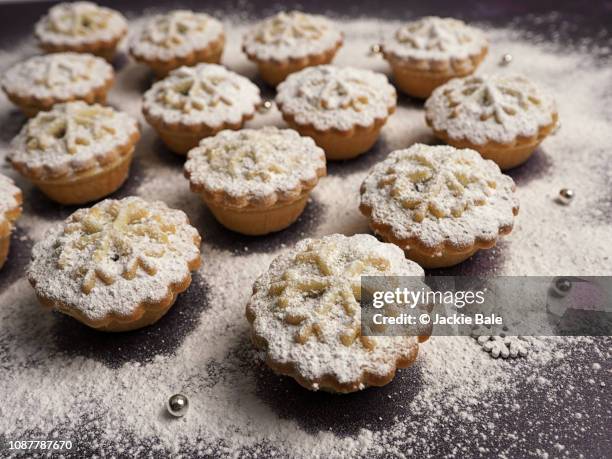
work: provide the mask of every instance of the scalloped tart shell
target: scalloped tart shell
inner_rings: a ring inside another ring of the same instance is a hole
[[[242,120],[238,123],[229,123],[227,122],[215,127],[211,127],[205,124],[189,125],[181,123],[169,123],[160,118],[152,116],[143,106],[143,114],[148,123],[155,129],[164,144],[174,153],[181,156],[185,156],[190,150],[198,146],[199,142],[204,138],[213,136],[226,129],[235,130],[241,129],[246,122],[254,117],[254,113],[243,115]],[[259,107],[255,107],[256,112]]]
[[[443,243],[437,246],[432,247],[423,244],[419,238],[400,239],[395,237],[391,227],[381,222],[376,222],[371,219],[372,208],[362,203],[359,208],[362,214],[369,218],[369,225],[374,232],[381,237],[384,241],[392,243],[403,249],[407,258],[414,261],[424,268],[429,269],[448,267],[456,265],[468,259],[479,250],[492,248],[496,245],[497,237],[492,239],[476,238],[473,245],[465,246],[457,246],[450,243]],[[498,231],[498,235],[508,235],[512,230],[513,226],[501,226]],[[519,208],[518,206],[512,209],[514,216],[518,215]]]
[[[542,141],[553,131],[558,122],[558,115],[555,111],[552,116],[552,122],[547,125],[539,127],[538,133],[531,137],[517,137],[513,143],[509,144],[504,144],[490,140],[484,144],[475,144],[466,139],[456,139],[449,136],[447,130],[438,130],[434,129],[430,120],[426,115],[426,122],[432,129],[436,137],[449,145],[459,148],[468,148],[479,152],[483,158],[492,160],[499,166],[501,170],[507,170],[519,166],[528,160]]]
[[[488,51],[488,47],[484,47],[479,54],[470,56],[469,59],[462,60],[445,63],[438,68],[433,62],[416,60],[414,61],[399,59],[392,54],[383,51],[383,55],[391,67],[396,86],[403,92],[410,96],[422,99],[428,98],[435,89],[453,78],[462,77],[472,74],[484,59]]]
[[[300,124],[295,121],[295,117],[288,113],[282,111],[282,104],[279,108],[286,123],[293,129],[299,132],[301,135],[310,137],[314,140],[316,144],[324,150],[328,160],[345,160],[352,159],[370,150],[378,139],[382,128],[385,124],[388,118],[376,119],[372,125],[366,127],[354,125],[351,130],[343,131],[332,129],[322,131],[318,130],[311,124]],[[388,109],[389,116],[395,112],[395,106]]]
[[[39,47],[47,53],[69,52],[88,53],[102,58],[111,63],[117,52],[117,48],[120,42],[127,33],[127,29],[123,33],[119,34],[111,40],[98,40],[94,42],[84,43],[76,45],[62,44],[55,44],[45,41],[39,37]]]
[[[61,312],[72,317],[87,326],[100,331],[109,332],[120,332],[136,330],[153,324],[165,315],[175,302],[179,294],[186,290],[190,286],[192,279],[191,272],[196,271],[201,266],[201,259],[199,255],[188,263],[189,272],[186,277],[179,282],[175,283],[169,285],[166,297],[157,302],[143,302],[138,304],[131,315],[124,316],[112,315],[108,315],[99,320],[91,320],[79,311],[67,304],[54,301],[40,294],[36,291],[37,298],[44,307],[50,309],[56,309]],[[199,236],[194,239],[194,243],[199,247],[201,240]],[[33,287],[36,285],[30,280]]]
[[[11,238],[11,231],[13,226],[13,222],[20,217],[22,211],[21,206],[23,199],[22,193],[20,192],[15,195],[18,205],[4,214],[3,220],[0,224],[0,270],[4,265],[9,253]]]
[[[243,45],[243,52],[247,55],[248,59],[256,63],[261,78],[269,85],[274,87],[286,79],[288,75],[301,70],[307,67],[327,64],[331,63],[339,49],[343,45],[343,41],[339,40],[334,47],[322,53],[309,55],[301,58],[293,58],[281,61],[277,60],[265,60],[259,59],[256,55],[248,53]]]
[[[66,98],[52,97],[42,98],[38,98],[34,96],[23,96],[9,91],[5,88],[3,88],[7,96],[11,102],[19,107],[26,116],[30,118],[35,116],[38,112],[50,110],[55,104],[74,101],[81,100],[89,104],[97,104],[106,105],[107,94],[114,82],[114,77],[113,75],[108,78],[103,85],[92,89],[90,92],[82,96],[76,95]]]
[[[187,55],[165,60],[161,59],[149,59],[137,53],[130,47],[130,53],[135,60],[148,66],[155,74],[158,80],[168,75],[169,72],[182,66],[192,66],[199,63],[208,63],[219,64],[222,56],[225,44],[225,36],[222,32],[216,39],[211,42],[204,48],[196,49]]]

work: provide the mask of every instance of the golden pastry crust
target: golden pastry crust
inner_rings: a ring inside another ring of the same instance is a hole
[[[7,96],[11,102],[19,107],[27,117],[34,117],[41,111],[49,111],[55,105],[62,103],[81,100],[89,104],[105,104],[108,92],[113,85],[114,81],[114,77],[108,77],[103,85],[94,89],[89,93],[83,96],[74,95],[67,98],[61,97],[49,97],[41,98],[31,95],[23,95],[12,93],[5,89]]]
[[[259,73],[264,81],[271,86],[276,86],[282,82],[290,75],[308,67],[330,64],[343,44],[341,39],[332,49],[319,53],[297,58],[290,57],[284,60],[273,60],[275,59],[264,60],[259,58],[254,54],[249,54],[244,47],[243,50],[249,59],[257,64]]]
[[[23,202],[23,196],[21,190],[14,185],[12,181],[7,177],[0,175],[0,181],[3,181],[0,185],[11,187],[6,191],[10,191],[7,196],[2,195],[2,197],[5,201],[6,209],[4,205],[1,207],[2,211],[2,215],[0,215],[0,237],[5,237],[9,235],[12,227],[13,222],[21,216],[22,210],[21,206]]]
[[[0,264],[1,269],[8,256],[10,245],[11,232],[15,221],[20,217],[22,210],[21,206],[23,202],[23,197],[21,191],[14,184],[12,180],[5,176],[0,174]]]
[[[334,128],[326,130],[319,130],[311,123],[298,123],[294,115],[283,112],[282,115],[285,122],[292,128],[304,135],[313,138],[318,145],[325,150],[327,159],[329,160],[336,161],[351,159],[371,149],[378,139],[382,128],[386,124],[387,120],[395,111],[395,107],[389,107],[387,117],[375,119],[373,124],[366,127],[355,125],[347,130],[342,130]],[[282,112],[282,104],[278,106]]]
[[[276,258],[265,273],[254,284],[252,296],[246,308],[246,317],[251,325],[251,335],[254,345],[266,353],[266,364],[277,373],[292,377],[306,389],[345,393],[354,392],[370,386],[381,386],[391,382],[398,368],[405,368],[413,364],[417,356],[419,343],[428,339],[429,335],[417,336],[367,336],[361,334],[360,279],[363,275],[398,275],[423,277],[423,271],[419,266],[405,259],[401,250],[390,244],[383,244],[370,235],[357,235],[350,237],[337,234],[319,239],[306,239],[297,244],[295,249]]]
[[[158,78],[162,78],[175,69],[185,66],[192,66],[201,63],[219,64],[222,56],[225,43],[225,34],[220,34],[216,39],[208,44],[205,48],[193,50],[188,54],[184,56],[179,56],[168,59],[154,58],[147,58],[139,54],[131,48],[130,52],[134,59],[150,67]]]
[[[33,249],[32,263],[28,269],[28,277],[42,305],[71,316],[89,326],[104,331],[127,331],[150,325],[163,316],[174,303],[178,294],[187,289],[191,281],[191,272],[197,270],[201,264],[199,247],[202,240],[183,212],[170,209],[162,202],[147,202],[135,196],[118,201],[106,200],[89,209],[81,209],[69,217],[64,224],[50,230]]]
[[[157,301],[143,301],[134,306],[132,313],[128,315],[110,314],[100,319],[92,319],[68,304],[50,298],[36,291],[37,298],[44,307],[51,310],[56,310],[70,316],[89,327],[106,332],[120,332],[136,330],[153,324],[163,317],[174,304],[179,294],[185,291],[190,286],[192,278],[190,274],[180,281],[172,283],[168,286],[167,295]],[[197,258],[189,261],[188,268],[191,272],[197,271],[201,265],[201,258]],[[194,244],[199,246],[202,241],[198,238],[194,238]],[[36,282],[31,280],[32,287],[36,290]]]
[[[473,150],[457,150],[451,147],[436,147],[417,144],[408,149],[392,152],[386,160],[374,167],[361,186],[361,200],[359,209],[369,220],[370,227],[385,240],[403,248],[407,257],[415,261],[425,268],[434,268],[451,266],[467,259],[479,250],[493,247],[500,236],[509,234],[513,227],[513,221],[519,210],[518,200],[513,196],[515,185],[511,178],[502,174],[494,163],[483,159]]]

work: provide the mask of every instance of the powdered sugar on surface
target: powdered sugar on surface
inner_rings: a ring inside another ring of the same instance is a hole
[[[540,88],[526,77],[518,75],[479,75],[459,79],[455,79],[436,89],[425,104],[426,115],[435,130],[446,132],[449,137],[458,141],[466,139],[475,144],[482,145],[490,141],[506,144],[512,144],[519,138],[536,138],[540,129],[550,126],[553,122],[556,109],[554,98],[549,91]]]
[[[396,104],[396,91],[389,83],[385,75],[367,70],[350,67],[338,67],[331,65],[309,67],[292,74],[278,86],[276,101],[283,113],[291,115],[299,125],[313,125],[319,132],[333,129],[348,131],[357,126],[366,127],[371,126],[378,120],[385,120]]]
[[[253,115],[257,106],[261,103],[259,88],[248,79],[219,65],[209,64],[200,64],[193,67],[182,67],[171,72],[168,77],[156,83],[145,93],[143,101],[143,108],[147,114],[153,118],[169,123],[179,123],[187,125],[199,125],[203,124],[211,128],[217,128],[225,123],[237,124],[241,123],[244,117]]]
[[[361,188],[361,204],[370,210],[370,219],[378,225],[385,225],[397,240],[416,238],[427,247],[436,247],[446,242],[456,247],[468,247],[478,240],[495,240],[501,228],[511,228],[519,202],[514,196],[514,181],[502,173],[494,162],[482,159],[478,153],[472,150],[441,146],[432,147],[417,143],[408,149],[395,151],[372,169]]]
[[[2,78],[2,86],[10,93],[25,97],[68,99],[75,96],[84,96],[105,85],[107,81],[113,77],[113,68],[103,59],[89,54],[67,53],[56,53],[33,57],[27,60],[20,62],[6,71]]]
[[[182,176],[182,162],[165,149],[150,128],[143,132],[131,178],[119,194],[137,194],[184,210],[203,235],[203,264],[192,284],[160,324],[136,334],[94,335],[69,319],[42,311],[23,273],[31,244],[41,238],[45,230],[75,210],[54,206],[3,163],[0,168],[16,180],[25,193],[24,216],[18,221],[9,262],[0,273],[0,383],[5,395],[0,406],[0,438],[70,438],[79,443],[76,456],[104,455],[149,456],[187,455],[212,456],[377,457],[498,455],[504,457],[605,456],[609,451],[610,338],[537,338],[526,358],[507,362],[493,359],[471,338],[433,337],[421,346],[415,367],[400,371],[392,384],[346,396],[309,393],[290,380],[280,379],[261,364],[248,339],[249,327],[243,313],[255,279],[267,269],[272,259],[304,237],[368,232],[367,220],[358,211],[359,187],[371,166],[385,158],[388,152],[417,142],[434,143],[421,105],[402,98],[396,114],[389,118],[376,149],[354,161],[330,165],[330,174],[319,183],[301,220],[276,236],[255,239],[236,236],[219,227]],[[509,30],[487,29],[492,51],[483,64],[484,72],[523,72],[555,93],[563,125],[525,165],[511,172],[522,206],[512,234],[497,248],[482,252],[450,273],[528,275],[612,275],[609,190],[612,174],[607,148],[611,144],[609,83],[612,79],[610,63],[591,57],[604,51],[587,46],[575,48],[548,43]],[[334,63],[389,72],[383,59],[365,57],[371,44],[400,23],[372,20],[338,21],[347,38]],[[118,72],[116,87],[109,93],[111,103],[138,117],[141,94],[148,76],[144,67],[128,64]],[[223,64],[252,79],[257,71],[240,51],[240,39],[253,24],[225,17],[230,31]],[[4,152],[24,121],[5,99],[0,101]],[[180,391],[188,395],[192,407],[184,419],[169,419],[163,407],[168,396]],[[30,40],[0,55],[2,69],[37,51]],[[273,110],[247,123],[250,128],[269,124],[282,125],[280,114]],[[571,206],[559,206],[553,201],[562,186],[577,190]],[[505,52],[515,56],[510,68],[499,68],[496,63]]]

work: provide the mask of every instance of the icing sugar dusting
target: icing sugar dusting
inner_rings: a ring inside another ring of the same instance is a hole
[[[247,307],[255,336],[265,342],[266,358],[278,364],[294,366],[300,376],[318,388],[316,381],[330,376],[341,384],[357,383],[368,373],[384,377],[395,370],[397,359],[414,355],[418,338],[409,336],[361,336],[360,302],[361,275],[425,276],[423,270],[416,264],[405,259],[402,251],[394,245],[381,243],[370,235],[355,235],[351,237],[336,234],[318,240],[308,239],[299,242],[294,249],[275,259],[267,272],[256,281],[253,295]]]
[[[20,193],[20,189],[16,187],[12,179],[4,175],[0,174],[0,224],[5,222],[5,213],[12,210],[18,206],[18,200],[14,197]]]
[[[551,124],[557,111],[554,99],[549,92],[540,88],[524,76],[514,75],[499,74],[495,75],[478,75],[452,80],[435,90],[425,105],[427,119],[435,130],[446,131],[452,139],[467,139],[476,144],[484,144],[489,141],[510,144],[520,137],[532,137],[537,135],[540,128]]]
[[[223,25],[216,19],[204,13],[197,13],[187,10],[177,10],[164,14],[156,15],[149,20],[137,35],[131,40],[130,49],[133,54],[148,59],[170,60],[178,56],[185,56],[197,50],[205,49],[211,42],[223,36]]]
[[[50,8],[48,14],[41,19],[35,26],[35,34],[41,41],[58,45],[76,45],[101,41],[113,41],[127,32],[127,21],[118,11],[99,6],[91,2],[81,1],[83,2],[63,3],[57,4]]]
[[[324,16],[307,14],[297,11],[281,12],[265,20],[246,33],[243,39],[243,48],[248,56],[261,60],[272,60],[283,61],[289,59],[297,59],[322,53],[332,49],[342,42],[342,35],[331,21]]]
[[[513,227],[514,214],[513,209],[518,209],[518,200],[514,195],[514,181],[508,176],[504,175],[493,161],[482,159],[477,152],[467,149],[457,149],[447,146],[431,146],[416,144],[409,148],[393,152],[383,161],[375,165],[362,185],[361,204],[367,207],[371,213],[370,217],[375,223],[388,226],[397,239],[404,240],[416,237],[428,247],[435,247],[445,242],[450,242],[455,246],[468,246],[474,243],[476,238],[495,240],[501,227]]]
[[[325,168],[325,156],[323,150],[317,146],[311,138],[301,136],[293,130],[266,127],[258,130],[246,129],[238,131],[225,130],[213,137],[203,139],[197,147],[189,152],[185,168],[191,183],[211,193],[222,192],[232,197],[250,197],[260,201],[267,197],[278,195],[278,198],[298,197],[304,185],[308,184],[310,189],[318,181],[318,177]]]
[[[282,112],[292,115],[297,123],[305,125],[311,124],[317,129],[323,131],[334,128],[346,131],[356,126],[368,127],[374,124],[376,120],[385,120],[389,115],[389,111],[396,107],[396,91],[389,83],[385,75],[362,69],[325,65],[307,68],[291,75],[279,85],[276,100]]]
[[[382,45],[385,52],[398,59],[444,61],[455,59],[465,59],[481,53],[483,48],[487,48],[487,41],[483,33],[479,29],[467,25],[462,21],[451,18],[425,17],[404,25],[397,30],[394,35],[386,39]]]
[[[2,79],[2,86],[7,92],[25,96],[31,96],[39,98],[67,98],[87,95],[93,90],[104,86],[114,75],[112,66],[103,59],[87,54],[67,52],[65,53],[55,53],[32,57],[11,67],[4,75]]]
[[[507,457],[605,455],[609,435],[608,420],[594,409],[598,401],[609,404],[609,338],[537,338],[525,358],[509,362],[493,359],[472,338],[434,337],[420,346],[417,365],[399,372],[392,384],[345,397],[309,392],[260,366],[251,345],[244,310],[256,278],[267,270],[272,259],[300,238],[368,232],[367,220],[357,211],[358,191],[369,167],[392,150],[405,148],[416,142],[436,142],[424,121],[422,106],[403,100],[382,131],[380,145],[362,159],[339,166],[312,191],[314,205],[308,207],[301,222],[272,238],[244,239],[231,237],[216,225],[191,193],[177,161],[170,161],[152,129],[145,129],[135,155],[140,162],[128,184],[127,191],[183,209],[205,235],[202,268],[165,322],[142,333],[102,336],[85,333],[74,323],[43,313],[27,280],[14,276],[20,253],[27,259],[30,244],[59,219],[42,210],[30,185],[0,161],[0,169],[15,179],[26,195],[26,214],[20,219],[9,263],[0,274],[0,383],[6,396],[0,405],[0,429],[5,439],[23,437],[25,432],[35,432],[35,438],[73,438],[80,456],[126,455],[267,457],[272,455],[298,457],[433,457],[499,453]],[[483,65],[485,72],[521,72],[552,89],[563,119],[563,128],[545,140],[536,155],[513,174],[523,206],[511,238],[458,267],[460,273],[486,272],[509,275],[611,275],[609,185],[612,172],[605,145],[611,144],[609,83],[612,79],[612,67],[593,57],[594,53],[609,55],[609,48],[544,42],[538,37],[507,29],[486,28],[493,45]],[[380,73],[389,71],[385,60],[366,57],[367,50],[381,35],[400,26],[399,22],[362,19],[338,22],[347,40],[334,61],[341,66],[356,64]],[[149,78],[146,68],[129,63],[118,75],[109,102],[134,116],[140,116],[141,92],[134,90],[134,82]],[[228,42],[222,63],[251,79],[257,71],[240,50],[241,36],[254,25],[241,17],[227,17]],[[186,392],[192,408],[184,419],[168,419],[163,408],[169,394]],[[2,68],[36,51],[34,41],[29,41],[0,54]],[[247,126],[284,125],[276,108],[247,122]],[[553,204],[559,188],[572,187],[577,193],[571,207]],[[533,18],[560,31],[576,26],[552,16]],[[0,107],[10,127],[13,122],[10,103],[0,99]],[[515,56],[511,66],[501,68],[496,64],[505,52]]]
[[[182,211],[170,209],[162,202],[147,202],[137,197],[131,197],[121,200],[105,200],[90,208],[83,208],[71,215],[63,224],[53,228],[32,248],[32,262],[28,269],[28,277],[38,293],[56,304],[63,304],[79,311],[90,319],[102,319],[111,314],[122,316],[130,315],[140,303],[159,301],[166,296],[169,286],[174,283],[179,283],[189,275],[188,263],[199,256],[199,245],[195,241],[199,237],[196,229],[189,225],[187,217]]]
[[[211,64],[199,64],[192,67],[182,67],[171,72],[168,77],[155,83],[144,95],[143,108],[146,115],[171,123],[199,124],[203,123],[210,127],[218,127],[224,123],[239,124],[245,116],[254,114],[256,108],[261,102],[260,91],[258,87],[246,78],[219,65]]]
[[[11,148],[8,157],[15,167],[27,175],[37,176],[44,174],[54,178],[76,171],[80,171],[94,167],[99,163],[108,162],[109,155],[119,155],[114,151],[120,147],[127,145],[138,131],[138,122],[129,115],[97,104],[89,105],[81,101],[77,101],[64,104],[56,104],[49,112],[39,112],[36,117],[30,119],[11,143]]]

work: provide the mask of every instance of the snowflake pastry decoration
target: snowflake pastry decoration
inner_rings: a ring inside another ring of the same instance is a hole
[[[94,4],[87,2],[80,2],[75,4],[65,5],[58,5],[58,7],[52,8],[49,13],[49,22],[52,30],[65,35],[78,36],[88,35],[96,31],[105,29],[112,14],[110,11],[98,7]]]
[[[487,198],[492,195],[497,185],[496,181],[485,176],[474,166],[474,162],[463,156],[446,156],[441,160],[445,164],[440,168],[440,161],[434,157],[430,157],[418,152],[411,152],[407,155],[398,157],[395,165],[390,166],[378,182],[378,188],[390,187],[389,194],[405,208],[413,211],[412,216],[415,221],[421,222],[428,216],[436,218],[459,217],[468,209],[474,206],[482,206],[487,202]]]
[[[87,59],[87,56],[83,57],[74,57],[62,56],[57,58],[53,55],[46,59],[40,61],[43,68],[38,78],[34,77],[34,82],[50,88],[61,86],[65,86],[85,80],[90,80],[92,69],[94,62],[93,58]]]
[[[269,295],[276,298],[275,307],[285,323],[299,327],[295,335],[295,342],[305,344],[311,338],[324,342],[338,335],[333,329],[340,321],[339,339],[343,345],[350,346],[356,341],[360,342],[365,349],[373,350],[376,343],[369,337],[361,335],[360,309],[361,283],[361,275],[385,272],[389,267],[389,261],[382,257],[372,256],[340,264],[336,262],[344,256],[335,246],[318,246],[314,243],[304,251],[296,254],[296,260],[299,264],[297,268],[291,268],[284,272],[281,277],[273,280],[269,289]],[[316,299],[316,308],[308,304],[309,299]],[[308,267],[308,273],[304,273],[304,269],[300,269],[300,265]]]
[[[346,110],[351,109],[358,112],[363,111],[375,94],[371,87],[364,81],[358,78],[352,77],[345,78],[340,75],[336,75],[326,74],[324,77],[312,80],[299,89],[298,96],[306,99],[313,105],[324,110]]]
[[[68,154],[75,155],[81,146],[89,146],[105,137],[116,135],[116,130],[111,121],[114,114],[111,109],[96,105],[90,106],[80,102],[73,102],[61,106],[49,112],[41,112],[28,126],[26,145],[28,150],[47,150],[59,142]]]
[[[225,153],[216,149],[208,150],[207,155],[213,170],[226,172],[233,177],[241,177],[248,180],[260,180],[264,182],[269,182],[275,174],[285,174],[289,172],[285,166],[277,162],[275,152],[277,152],[277,148],[269,142],[262,141],[255,138],[253,142],[246,142],[242,141],[231,144],[227,144]],[[232,151],[231,155],[227,155],[226,151]]]
[[[294,11],[289,13],[281,12],[262,25],[255,38],[259,43],[291,46],[300,41],[308,41],[320,39],[326,28],[325,24],[303,13]]]
[[[533,338],[526,336],[511,336],[507,335],[508,329],[505,325],[503,331],[498,335],[492,333],[492,330],[488,327],[477,326],[472,332],[472,336],[480,346],[494,358],[496,359],[500,357],[505,359],[510,358],[527,357]]]
[[[508,78],[502,77],[473,76],[463,80],[461,85],[446,89],[443,93],[447,100],[448,106],[452,109],[450,119],[459,116],[462,110],[467,110],[479,117],[480,121],[486,121],[492,118],[497,123],[503,125],[510,123],[512,118],[520,112],[527,112],[531,106],[539,106],[542,101],[537,95],[535,90],[525,78],[519,77]]]
[[[158,100],[166,105],[180,110],[187,113],[194,110],[201,111],[209,107],[216,107],[222,104],[229,106],[233,105],[232,98],[227,94],[233,94],[240,90],[239,85],[226,75],[220,72],[216,73],[190,68],[182,68],[173,73],[173,78],[158,95]]]
[[[398,42],[409,45],[413,48],[422,50],[447,52],[458,46],[472,41],[472,37],[465,29],[465,25],[460,21],[431,17],[408,24],[397,31],[396,38]]]
[[[144,37],[149,41],[157,45],[168,48],[183,44],[188,36],[194,33],[201,33],[206,29],[208,21],[207,16],[200,14],[194,14],[192,11],[180,10],[156,18],[152,24],[146,29]]]
[[[528,355],[530,344],[529,337],[521,336],[488,336],[482,335],[476,338],[477,342],[485,351],[490,353],[492,358],[509,358],[524,357]]]
[[[69,244],[61,248],[58,258],[58,268],[67,269],[76,265],[76,274],[82,278],[81,291],[88,295],[100,281],[107,286],[115,283],[120,276],[127,280],[134,279],[140,270],[151,276],[157,273],[155,259],[159,259],[169,250],[174,250],[169,244],[169,236],[177,232],[174,225],[165,223],[161,215],[149,211],[141,200],[107,201],[104,206],[96,206],[89,209],[82,209],[73,214],[63,232],[68,236],[77,232],[80,237],[71,239]]]

